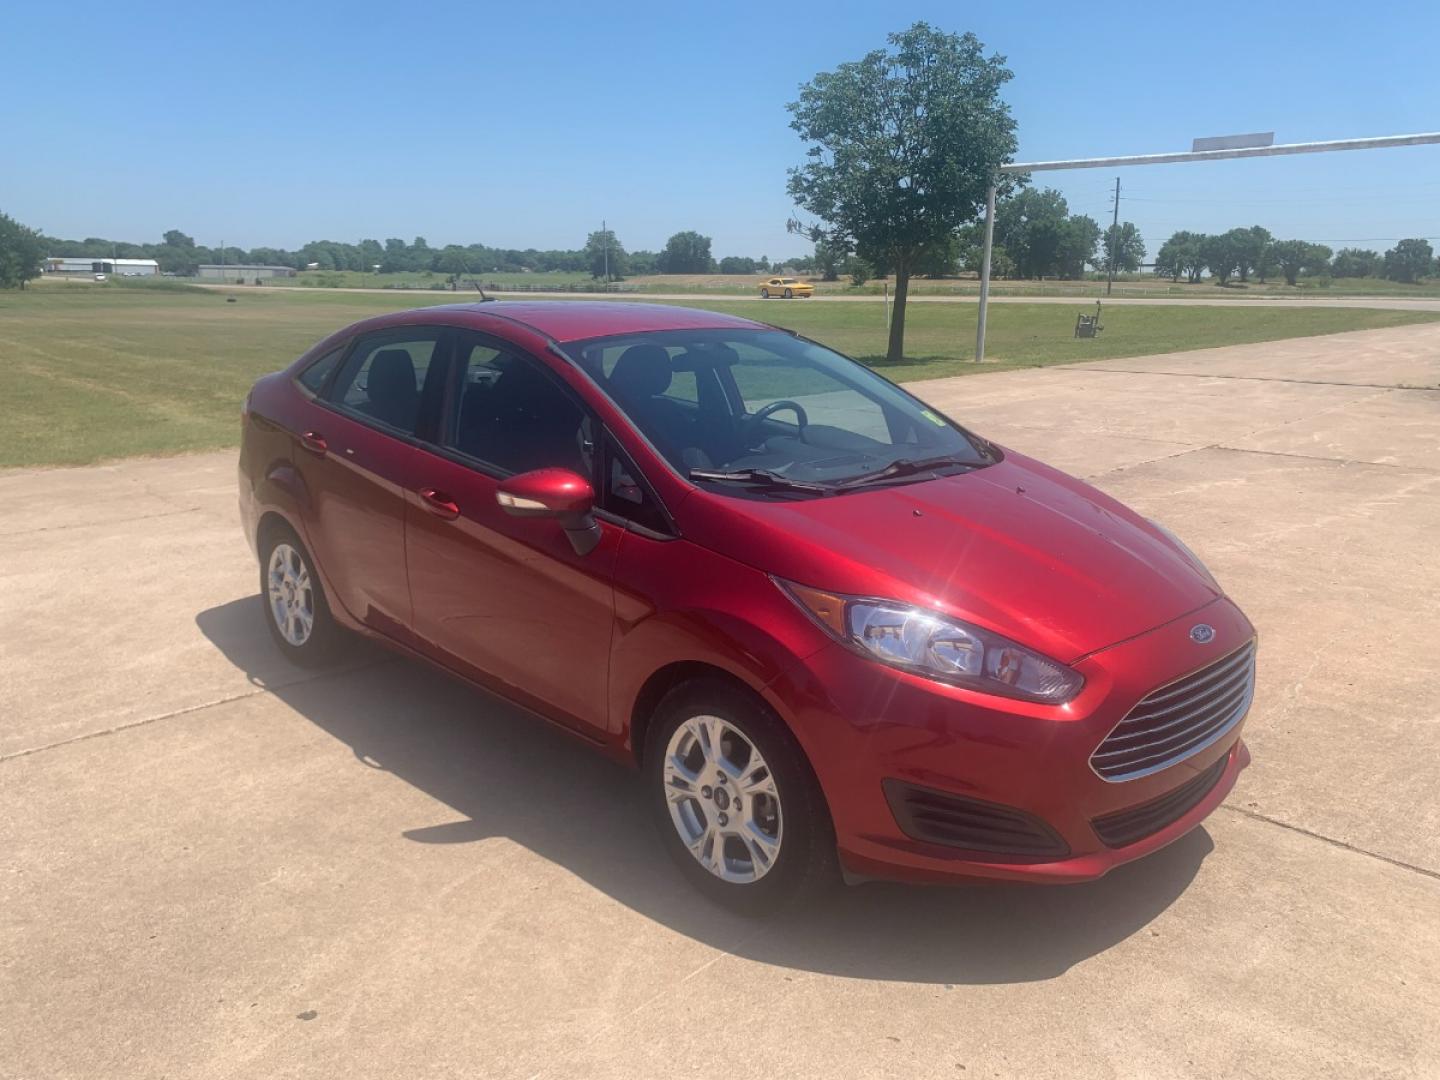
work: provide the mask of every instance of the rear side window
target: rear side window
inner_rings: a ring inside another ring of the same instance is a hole
[[[346,348],[342,346],[324,355],[305,368],[298,377],[299,384],[313,395],[318,395],[323,389],[331,374],[338,365],[344,354]]]
[[[329,390],[328,399],[346,410],[407,433],[414,432],[420,408],[421,394],[441,332],[439,328],[408,328],[402,331],[388,331],[365,336],[359,339]]]

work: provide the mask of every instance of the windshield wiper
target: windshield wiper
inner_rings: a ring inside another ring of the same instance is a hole
[[[691,480],[741,484],[822,493],[828,493],[835,489],[831,486],[792,479],[769,469],[749,468],[731,471],[723,471],[692,469],[688,475]]]
[[[876,483],[927,472],[946,467],[962,467],[968,471],[977,467],[976,463],[957,459],[952,456],[940,456],[923,459],[897,459],[887,466],[877,471],[856,477],[837,485],[837,489],[844,489]]]

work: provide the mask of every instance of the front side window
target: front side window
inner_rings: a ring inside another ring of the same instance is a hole
[[[782,331],[737,329],[655,332],[569,344],[566,351],[622,409],[633,424],[680,474],[701,481],[717,481],[717,475],[777,477],[827,491],[886,471],[886,478],[933,475],[935,468],[978,468],[994,460],[988,446],[863,366],[824,347]]]
[[[411,328],[395,331],[385,331],[360,337],[326,396],[330,401],[348,411],[406,433],[414,432],[420,409],[421,394],[441,332],[438,328]]]
[[[460,369],[453,421],[445,442],[450,448],[508,475],[551,466],[569,469],[593,480],[594,437],[592,423],[584,410],[536,361],[498,342],[462,334],[457,354]]]

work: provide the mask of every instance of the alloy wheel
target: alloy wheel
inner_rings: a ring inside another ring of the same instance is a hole
[[[309,639],[313,630],[315,615],[315,599],[309,569],[299,551],[289,544],[281,542],[272,551],[267,568],[268,595],[271,617],[284,640],[294,647],[303,646]]]
[[[715,716],[703,715],[690,718],[679,726],[669,740],[663,770],[667,804],[674,827],[693,857],[712,874],[727,882],[742,884],[757,881],[772,869],[780,852],[783,835],[780,799],[774,775],[754,742],[732,724]]]

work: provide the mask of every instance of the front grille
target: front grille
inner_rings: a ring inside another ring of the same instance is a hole
[[[914,839],[999,856],[1007,861],[1052,859],[1066,856],[1070,850],[1061,836],[1044,821],[1016,808],[971,799],[886,778],[882,786],[898,824],[905,833]]]
[[[1228,759],[1226,755],[1197,776],[1164,795],[1137,806],[1092,820],[1091,825],[1103,843],[1112,848],[1119,848],[1136,842],[1159,831],[1182,817],[1202,801],[1218,782],[1224,772]]]
[[[1250,707],[1255,681],[1255,641],[1251,641],[1236,651],[1198,671],[1158,689],[1140,701],[1106,737],[1091,756],[1092,768],[1106,781],[1122,781],[1153,774],[1214,744],[1237,725]]]

